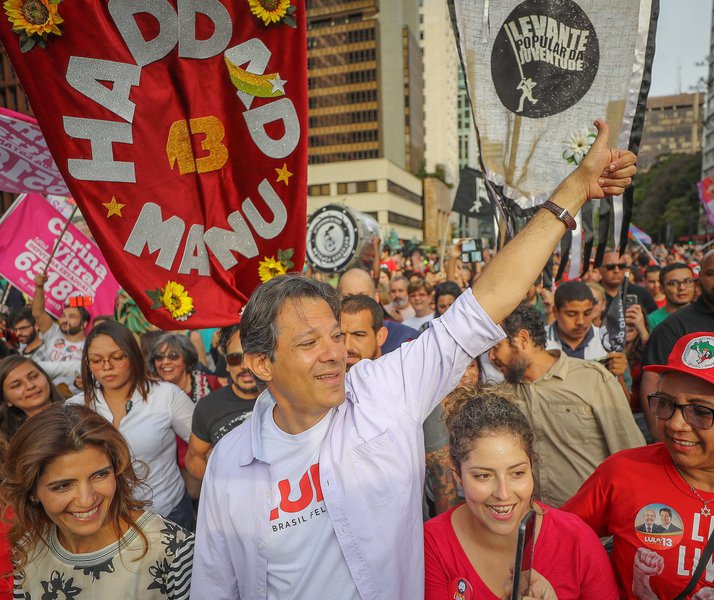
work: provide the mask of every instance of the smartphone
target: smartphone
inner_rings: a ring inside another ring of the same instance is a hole
[[[519,525],[513,577],[513,584],[510,598],[513,600],[520,600],[525,592],[530,586],[530,570],[532,569],[535,539],[536,513],[532,508],[521,521]]]
[[[625,309],[630,306],[637,304],[638,304],[638,296],[634,294],[626,294],[625,299]]]

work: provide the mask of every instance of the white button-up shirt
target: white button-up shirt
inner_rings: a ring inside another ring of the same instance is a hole
[[[326,506],[342,551],[362,599],[422,599],[424,585],[423,560],[422,492],[425,466],[422,423],[434,408],[458,383],[469,362],[504,337],[503,331],[483,311],[469,290],[419,338],[374,361],[362,360],[346,375],[346,400],[338,409],[320,449],[320,480]],[[191,592],[192,600],[249,599],[266,599],[268,559],[266,550],[271,506],[271,482],[260,435],[261,415],[273,405],[267,390],[257,399],[252,418],[225,436],[213,450],[204,477],[199,512]],[[327,589],[324,598],[339,598],[339,591]]]

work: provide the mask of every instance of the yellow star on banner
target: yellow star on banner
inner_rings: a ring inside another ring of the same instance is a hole
[[[107,209],[107,213],[106,218],[109,218],[115,215],[122,217],[121,211],[125,206],[125,204],[118,203],[115,197],[112,197],[111,203],[101,203]]]
[[[284,163],[282,168],[275,168],[276,173],[278,174],[278,179],[277,177],[276,183],[282,181],[284,182],[286,186],[289,185],[289,179],[293,174],[287,168],[286,162]]]

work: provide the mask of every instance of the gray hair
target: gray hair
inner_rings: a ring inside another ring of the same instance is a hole
[[[278,336],[277,317],[285,302],[303,299],[323,299],[329,306],[335,318],[339,321],[340,301],[338,291],[328,284],[316,281],[302,275],[291,273],[276,277],[260,285],[251,296],[243,311],[240,328],[241,342],[245,353],[266,355],[271,361],[275,359],[275,351]]]
[[[187,336],[169,332],[161,334],[151,345],[147,361],[149,370],[153,375],[157,375],[155,364],[155,357],[160,354],[163,346],[166,345],[169,351],[174,351],[180,354],[183,358],[188,372],[193,371],[196,367],[198,363],[198,354],[195,348]]]

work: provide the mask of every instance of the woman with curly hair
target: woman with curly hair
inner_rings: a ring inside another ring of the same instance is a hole
[[[52,383],[43,368],[31,359],[17,355],[12,355],[0,360],[0,433],[8,440],[13,437],[18,428],[29,418],[41,412],[54,403],[64,401],[62,396]]]
[[[617,588],[607,556],[597,536],[581,519],[533,500],[534,483],[532,468],[536,461],[533,431],[518,407],[503,397],[491,392],[458,388],[447,406],[447,426],[450,436],[450,449],[454,475],[464,491],[465,502],[425,523],[425,599],[434,600],[461,596],[483,599],[509,597],[512,577],[510,572],[515,556],[518,527],[524,516],[533,508],[536,514],[536,541],[529,588],[524,591],[524,598],[613,600],[617,599]]]
[[[1,498],[15,513],[9,534],[15,561],[15,598],[100,598],[105,599],[138,598],[149,600],[188,598],[193,551],[193,534],[145,509],[145,503],[134,496],[142,481],[134,470],[131,453],[122,435],[103,418],[84,406],[54,405],[21,426],[7,447],[2,465]]]

